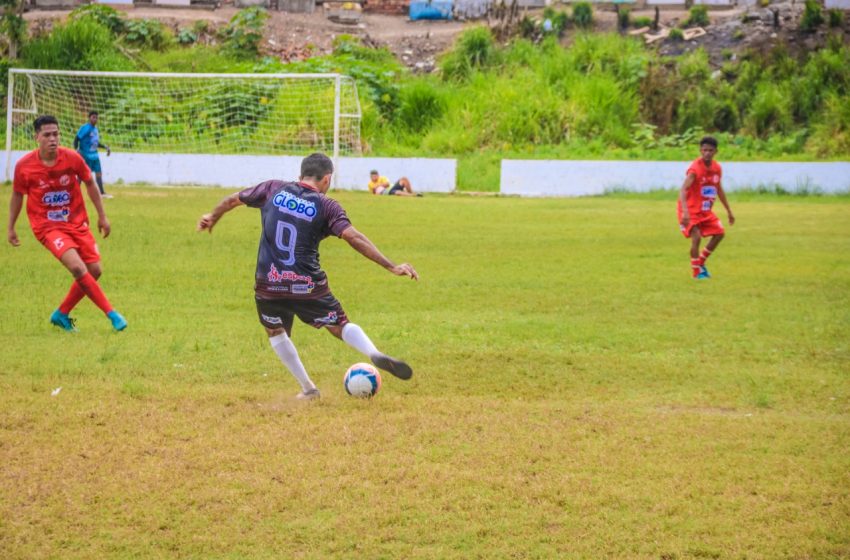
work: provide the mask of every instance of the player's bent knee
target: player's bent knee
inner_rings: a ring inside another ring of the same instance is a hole
[[[282,334],[289,334],[283,327],[273,328],[264,327],[269,338],[274,338],[272,337],[278,336]]]
[[[327,325],[326,328],[330,334],[331,333],[334,336],[340,339],[342,339],[342,331],[343,327],[338,325]]]

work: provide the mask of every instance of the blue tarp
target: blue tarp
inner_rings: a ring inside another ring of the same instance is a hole
[[[452,0],[432,0],[428,1],[414,0],[410,2],[410,9],[409,16],[412,21],[419,20],[438,20],[442,19],[447,20],[452,20]]]

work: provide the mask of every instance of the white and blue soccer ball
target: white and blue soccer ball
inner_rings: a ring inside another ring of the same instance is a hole
[[[352,396],[360,398],[370,398],[376,394],[381,386],[381,377],[379,372],[373,365],[365,363],[358,363],[351,366],[346,372],[344,376],[344,386],[347,393]]]

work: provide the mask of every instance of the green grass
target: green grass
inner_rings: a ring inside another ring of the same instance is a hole
[[[68,558],[845,558],[850,556],[850,345],[850,228],[847,198],[730,194],[738,221],[709,263],[714,279],[700,284],[690,280],[686,244],[675,224],[674,193],[541,200],[431,195],[415,200],[376,198],[358,193],[334,193],[356,225],[393,259],[413,262],[422,276],[419,284],[391,276],[334,238],[324,242],[321,255],[334,291],[350,316],[386,351],[409,360],[417,374],[406,384],[388,375],[377,398],[363,402],[344,396],[342,374],[360,355],[328,334],[297,324],[293,339],[325,398],[318,404],[295,403],[296,383],[276,360],[255,317],[251,287],[259,223],[258,212],[241,207],[225,217],[212,235],[194,233],[196,219],[226,194],[227,190],[121,188],[107,204],[114,235],[99,243],[104,257],[103,288],[131,325],[117,334],[87,300],[74,312],[81,332],[71,336],[51,328],[46,320],[69,286],[69,276],[29,234],[24,219],[17,227],[24,246],[0,248],[0,341],[0,550],[4,559]]]

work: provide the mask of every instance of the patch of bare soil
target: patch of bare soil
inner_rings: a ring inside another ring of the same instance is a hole
[[[337,23],[329,20],[321,8],[310,14],[302,14],[270,11],[262,46],[263,52],[286,61],[299,60],[317,55],[328,54],[332,51],[334,39],[339,35],[346,34],[359,37],[368,45],[388,48],[402,62],[415,71],[428,72],[434,69],[437,55],[450,47],[455,37],[467,24],[455,21],[409,21],[407,17],[364,13],[359,23],[349,24]],[[120,8],[130,19],[157,19],[175,30],[181,27],[189,28],[196,22],[205,20],[211,30],[226,25],[239,9],[231,6],[225,6],[214,10],[153,7],[140,7]],[[55,21],[67,18],[68,10],[35,10],[24,14],[33,31],[48,31]]]
[[[285,61],[298,60],[331,52],[335,38],[343,33],[359,37],[368,45],[387,48],[404,64],[416,73],[434,71],[437,57],[451,46],[456,36],[468,26],[487,24],[486,20],[465,22],[457,21],[409,21],[407,17],[364,13],[358,23],[346,24],[330,21],[321,8],[311,14],[293,14],[271,10],[262,47],[264,53]],[[711,24],[705,27],[706,34],[689,41],[661,40],[654,44],[661,54],[675,56],[703,47],[709,53],[712,63],[719,67],[724,61],[750,49],[765,50],[775,45],[785,44],[791,52],[809,51],[822,47],[826,42],[828,34],[842,33],[845,42],[850,42],[850,21],[846,21],[842,30],[828,30],[825,26],[813,33],[805,33],[798,30],[803,3],[783,2],[764,7],[720,9],[709,11]],[[150,7],[123,8],[128,17],[157,19],[174,29],[191,26],[199,20],[206,21],[211,29],[225,25],[239,9],[226,5],[215,10]],[[69,12],[38,10],[25,14],[33,30],[48,30],[54,21],[66,17]],[[617,15],[613,8],[597,9],[594,13],[596,31],[617,31]],[[669,28],[682,26],[689,13],[684,10],[666,9],[658,13],[660,25]],[[654,9],[632,11],[632,17],[655,17]],[[531,10],[520,14],[541,20],[542,10]],[[569,45],[577,32],[570,28],[562,41]]]

